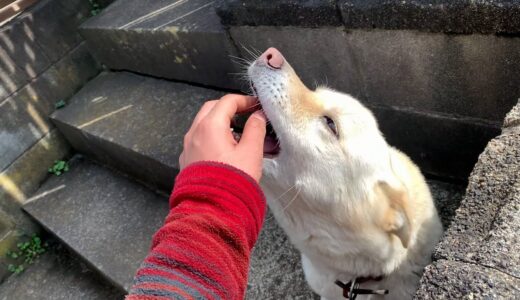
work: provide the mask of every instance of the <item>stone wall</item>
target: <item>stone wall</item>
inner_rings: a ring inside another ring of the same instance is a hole
[[[76,92],[82,85],[99,72],[99,67],[89,53],[82,38],[76,28],[91,15],[91,8],[88,1],[43,0],[0,28],[0,213],[0,281],[5,274],[4,257],[6,251],[14,247],[17,239],[24,233],[31,233],[38,230],[32,221],[21,211],[20,207],[48,175],[47,171],[54,161],[66,157],[71,149],[54,127],[48,117],[55,109],[55,103],[61,100],[66,100]]]
[[[456,212],[456,216],[434,254],[434,262],[426,268],[416,299],[487,299],[495,298],[504,299],[520,299],[520,234],[520,163],[520,101],[507,115],[503,124],[502,134],[489,142],[472,171],[465,196]]]

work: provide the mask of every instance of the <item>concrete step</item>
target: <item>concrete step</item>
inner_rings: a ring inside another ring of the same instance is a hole
[[[187,81],[212,86],[235,89],[239,87],[237,77],[231,74],[237,72],[237,65],[230,62],[230,55],[237,55],[236,49],[222,26],[214,8],[214,0],[181,0],[177,1],[161,0],[120,0],[113,3],[99,15],[90,19],[81,27],[81,31],[95,57],[110,68],[118,70],[128,70],[165,78]]]
[[[148,252],[152,235],[161,226],[168,211],[167,196],[155,193],[121,175],[88,161],[76,157],[71,163],[70,171],[59,177],[53,176],[44,184],[24,208],[38,222],[113,284],[121,290],[127,290],[132,283],[133,275]]]
[[[96,273],[92,271],[82,262],[76,258],[61,246],[53,247],[49,252],[43,255],[19,275],[14,275],[0,285],[0,300],[7,300],[15,299],[32,300],[49,299],[56,300],[67,300],[74,299],[91,300],[122,299],[124,295],[122,291],[105,282]]]
[[[168,191],[171,190],[175,176],[178,171],[178,158],[182,149],[183,136],[189,127],[194,116],[204,101],[220,97],[224,93],[213,90],[192,86],[187,84],[170,82],[123,72],[102,74],[90,82],[72,98],[69,105],[53,114],[51,118],[75,149],[97,160],[111,165],[152,185]]]

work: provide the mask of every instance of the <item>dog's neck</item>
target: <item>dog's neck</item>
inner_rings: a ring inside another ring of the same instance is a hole
[[[351,274],[355,276],[377,276],[387,273],[388,269],[381,269],[381,262],[395,254],[395,246],[392,241],[382,242],[386,239],[378,239],[379,245],[367,237],[361,229],[367,220],[361,220],[371,208],[369,204],[373,196],[371,188],[391,171],[389,166],[380,164],[372,165],[364,161],[358,161],[352,160],[350,164],[338,171],[337,165],[332,164],[327,168],[321,168],[317,170],[326,170],[319,173],[308,164],[313,162],[302,162],[298,164],[287,164],[275,166],[277,170],[300,170],[296,172],[287,172],[286,176],[267,174],[264,178],[263,186],[271,209],[280,224],[288,233],[291,240],[302,252],[308,252],[311,248],[316,248],[317,253],[306,253],[306,255],[315,256],[317,260],[327,260],[327,256],[345,256],[344,266],[345,270],[354,270],[356,265],[360,263],[366,265],[366,270],[372,270],[371,274]],[[335,240],[332,244],[323,242],[329,249],[320,249],[320,241]],[[374,253],[365,253],[366,249],[374,249]],[[308,247],[309,242],[318,246]]]

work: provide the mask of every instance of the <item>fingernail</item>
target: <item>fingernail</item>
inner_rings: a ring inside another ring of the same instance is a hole
[[[257,111],[253,113],[252,116],[254,116],[254,117],[259,119],[265,122],[267,119],[263,111]]]

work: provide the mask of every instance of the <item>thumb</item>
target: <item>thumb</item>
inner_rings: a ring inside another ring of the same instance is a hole
[[[266,118],[263,112],[259,111],[256,111],[249,117],[246,123],[238,146],[254,156],[262,156],[263,154],[264,139],[266,134]]]

